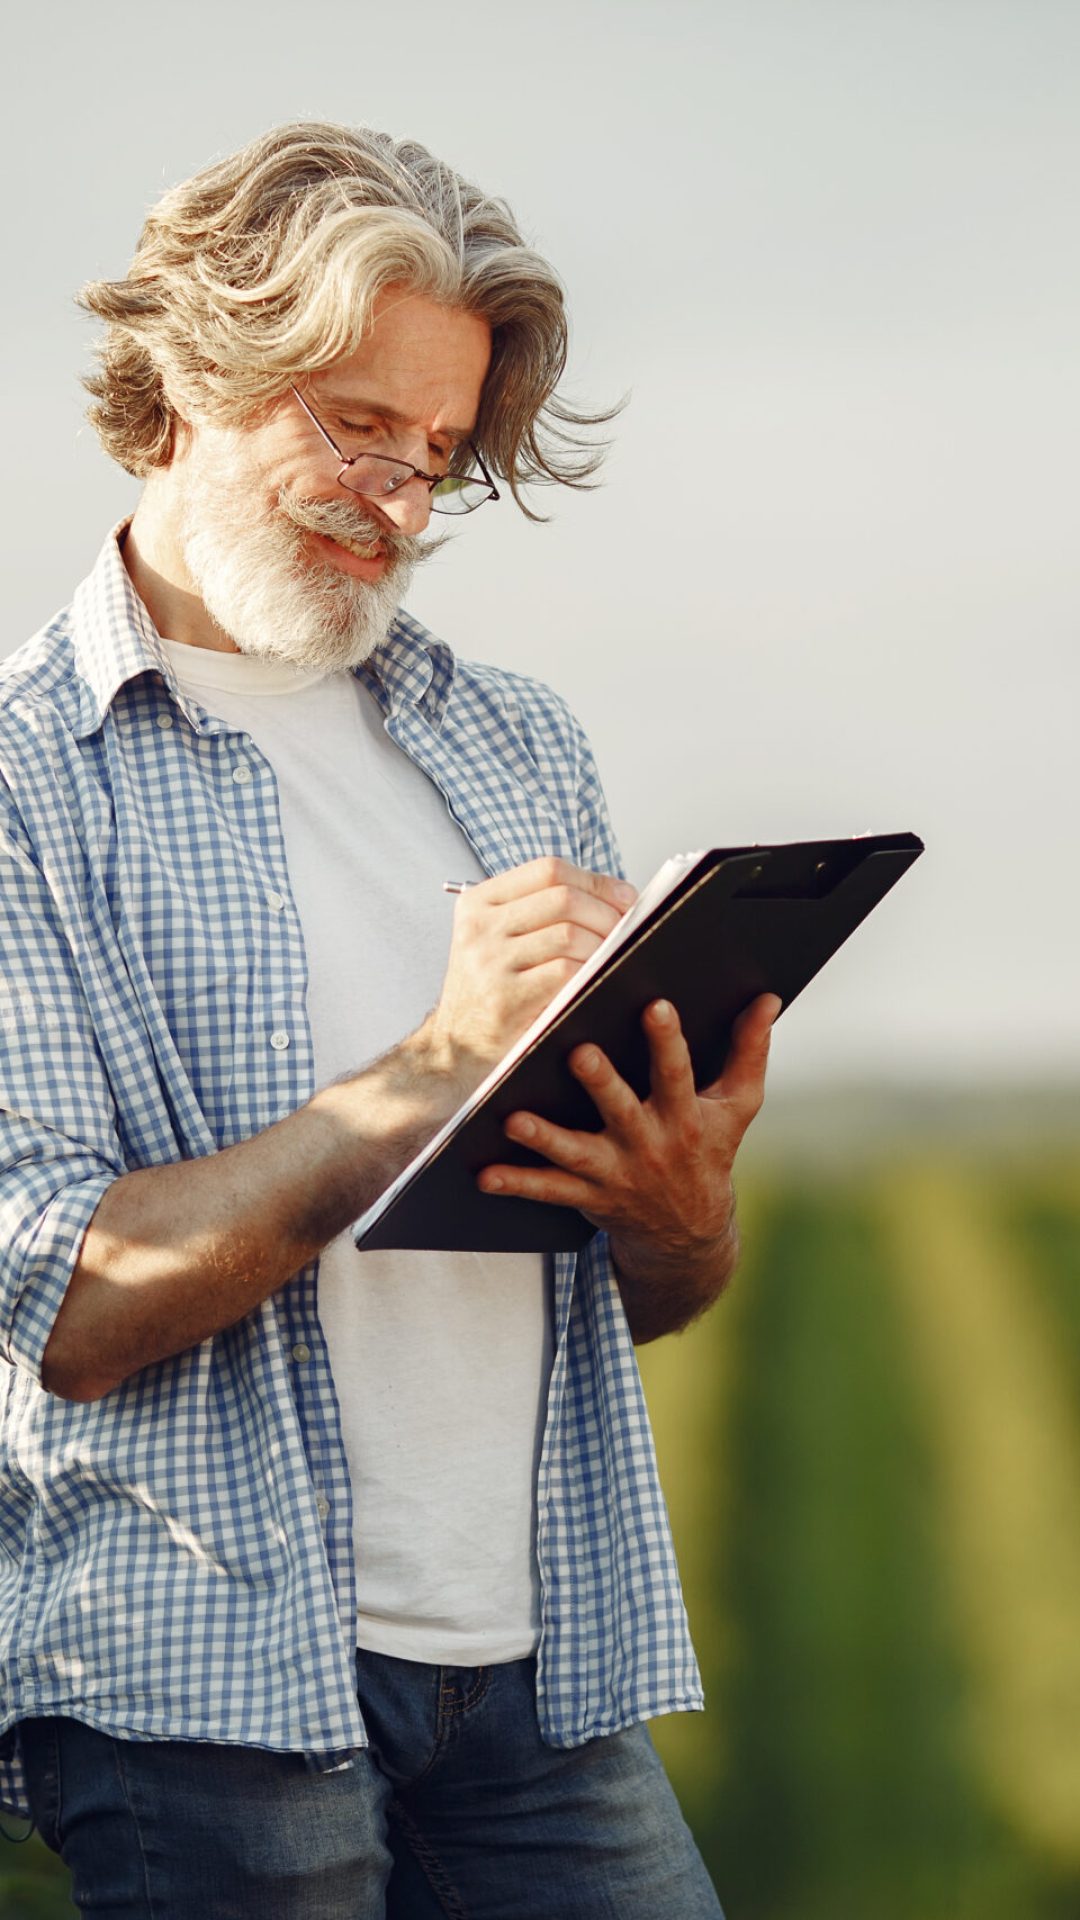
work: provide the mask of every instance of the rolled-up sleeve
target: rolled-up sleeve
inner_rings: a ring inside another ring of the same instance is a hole
[[[105,1190],[125,1170],[111,1091],[96,1041],[73,944],[62,927],[49,883],[30,852],[8,795],[0,793],[0,1356],[40,1378],[41,1360],[89,1222]]]

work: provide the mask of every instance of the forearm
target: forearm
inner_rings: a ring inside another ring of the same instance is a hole
[[[48,1390],[73,1399],[95,1399],[146,1365],[186,1350],[241,1319],[300,1270],[381,1192],[463,1098],[460,1077],[422,1031],[364,1072],[322,1090],[304,1108],[246,1142],[201,1159],[131,1172],[109,1187],[92,1219],[44,1355],[42,1379]]]
[[[733,1276],[739,1258],[739,1237],[733,1191],[724,1229],[713,1239],[666,1246],[625,1233],[612,1232],[610,1242],[616,1276],[634,1343],[639,1346],[686,1327],[713,1304]]]

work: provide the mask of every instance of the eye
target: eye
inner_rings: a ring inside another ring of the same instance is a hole
[[[338,424],[342,432],[361,437],[376,435],[378,430],[373,424],[353,422],[339,417]]]

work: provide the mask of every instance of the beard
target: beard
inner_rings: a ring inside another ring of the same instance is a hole
[[[250,476],[237,477],[235,457],[220,459],[206,447],[186,492],[181,523],[182,550],[189,574],[211,619],[242,654],[324,673],[347,670],[366,660],[385,638],[417,564],[436,550],[442,540],[426,542],[366,519],[359,497],[337,500],[307,499],[282,486],[273,505],[261,498]],[[306,531],[326,534],[350,551],[362,553],[377,541],[389,562],[380,580],[368,583],[346,574],[311,553]]]

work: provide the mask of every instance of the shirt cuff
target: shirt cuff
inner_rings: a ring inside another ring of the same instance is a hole
[[[44,1210],[26,1248],[21,1287],[13,1307],[7,1334],[6,1357],[13,1364],[30,1373],[40,1384],[42,1357],[61,1306],[90,1221],[106,1191],[118,1177],[113,1170],[63,1188]]]

